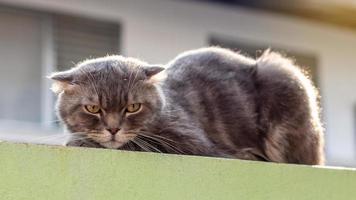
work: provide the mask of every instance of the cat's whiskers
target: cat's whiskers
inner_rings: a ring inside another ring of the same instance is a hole
[[[53,123],[57,123],[62,121],[60,120],[51,120],[49,121],[44,121],[44,123],[51,123],[49,124]]]
[[[71,137],[73,139],[77,139],[78,137],[82,138],[83,136],[84,135],[79,136],[81,135],[76,135],[76,133],[70,133],[71,134],[65,133],[59,133],[61,134],[49,135],[35,138],[34,141],[41,143],[49,142],[52,141],[56,141],[60,139],[63,139]],[[82,131],[80,134],[83,134]],[[78,134],[80,133],[77,133]]]
[[[72,134],[66,133],[60,133],[58,134],[52,134],[39,137],[35,137],[35,139],[43,139],[55,137],[60,137],[69,136]]]
[[[156,150],[154,151],[152,152],[157,152],[162,153],[162,151],[161,151],[148,142],[143,139],[142,139],[138,137],[137,137],[132,140],[134,140],[138,141],[143,145],[150,149]]]
[[[39,142],[43,142],[60,139],[66,137],[68,137],[68,135],[62,134],[57,134],[53,135],[50,135],[39,137],[34,138],[34,141]]]
[[[79,137],[77,138],[71,138],[70,142],[71,140],[71,142],[78,141],[84,141],[82,140],[92,139],[88,137]]]
[[[164,146],[172,150],[176,153],[180,153],[183,154],[185,153],[170,142],[176,143],[178,143],[177,142],[165,137],[157,135],[152,134],[153,133],[146,132],[147,134],[144,134],[143,131],[139,131],[141,132],[136,132],[137,135],[143,137],[144,137],[151,140],[151,141]],[[151,135],[147,135],[149,134],[150,134]],[[138,138],[137,136],[136,138]]]
[[[135,139],[137,138],[130,140],[137,145],[142,149],[148,152],[152,152],[150,151],[152,150],[148,149],[138,141]]]
[[[179,143],[175,141],[166,137],[160,135],[149,133],[151,132],[142,131],[138,132],[141,134],[139,135],[143,135],[148,137],[161,138],[161,139],[169,141],[170,142],[177,143]]]
[[[162,144],[166,147],[167,147],[172,150],[173,150],[173,152],[180,154],[185,154],[184,151],[181,150],[174,145],[166,141],[162,140],[158,138],[150,138],[156,141],[161,143]]]

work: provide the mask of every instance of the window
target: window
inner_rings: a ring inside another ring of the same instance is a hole
[[[57,62],[58,70],[68,69],[83,59],[90,58],[100,57],[112,54],[118,54],[119,50],[119,24],[115,23],[71,16],[55,15],[53,18],[54,37],[57,55]]]
[[[51,83],[45,77],[54,71],[64,70],[73,67],[75,63],[87,58],[100,57],[109,54],[119,54],[120,23],[102,20],[44,12],[5,6],[0,6],[0,58],[1,62],[0,73],[0,88],[1,92],[0,105],[0,137],[6,139],[3,134],[12,134],[15,132],[30,134],[27,130],[31,130],[33,134],[38,134],[39,130],[46,128],[56,128],[55,118],[53,109],[55,97],[49,89]]]

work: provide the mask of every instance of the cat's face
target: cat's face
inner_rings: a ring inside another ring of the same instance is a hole
[[[164,102],[162,94],[155,85],[153,76],[164,69],[160,67],[150,67],[145,63],[134,59],[117,56],[111,56],[87,61],[70,70],[53,74],[51,78],[55,80],[54,87],[55,92],[59,94],[58,98],[57,107],[58,116],[72,133],[80,138],[88,138],[98,143],[104,147],[116,149],[122,146],[137,136],[137,132],[145,129],[145,126],[152,120],[162,107]]]

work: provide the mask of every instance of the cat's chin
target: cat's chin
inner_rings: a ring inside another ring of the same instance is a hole
[[[123,142],[113,141],[109,141],[107,142],[103,142],[99,144],[106,148],[111,149],[116,149],[124,145],[124,144]]]

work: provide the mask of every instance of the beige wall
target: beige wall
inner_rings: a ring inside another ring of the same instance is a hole
[[[154,63],[164,63],[182,51],[207,45],[208,35],[215,34],[244,40],[258,44],[261,43],[302,52],[309,52],[318,56],[319,62],[319,81],[321,89],[325,126],[327,130],[326,134],[328,159],[330,164],[336,163],[347,165],[356,164],[354,128],[353,106],[356,101],[356,65],[354,60],[356,47],[356,32],[350,31],[280,15],[263,13],[244,9],[219,6],[203,3],[193,3],[188,1],[158,0],[74,0],[61,1],[37,0],[0,0],[5,3],[39,9],[56,11],[120,21],[123,26],[123,48],[124,54],[141,58]]]

